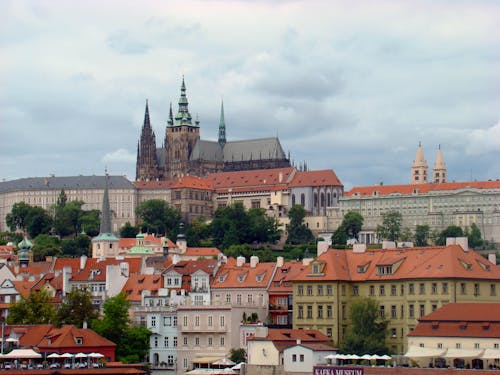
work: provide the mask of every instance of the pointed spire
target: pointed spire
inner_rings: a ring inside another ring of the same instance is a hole
[[[411,168],[411,184],[422,184],[428,182],[428,166],[424,156],[422,145],[420,141],[418,147],[416,156]]]
[[[226,130],[224,112],[224,105],[222,100],[221,105],[221,109],[219,126],[219,130],[218,143],[223,149],[226,143]]]
[[[149,110],[148,105],[148,99],[146,99],[146,106],[145,111],[144,122],[143,127],[151,127],[150,122]]]
[[[446,182],[446,167],[440,145],[438,145],[438,147],[436,159],[433,170],[434,180],[433,178],[434,183],[442,183]]]
[[[170,102],[169,115],[168,120],[167,122],[168,126],[173,126],[174,122],[172,107],[172,102]]]
[[[188,102],[186,94],[186,89],[184,75],[182,79],[181,89],[181,93],[178,104],[179,105],[178,112],[175,117],[175,125],[179,126],[182,125],[187,125],[191,126],[192,117],[188,109]]]
[[[100,234],[107,233],[111,233],[111,217],[110,210],[109,193],[108,182],[109,176],[106,169],[105,174],[105,184],[103,198],[100,227]]]

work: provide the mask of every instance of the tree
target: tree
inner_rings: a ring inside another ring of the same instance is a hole
[[[79,234],[76,238],[64,239],[61,241],[62,255],[70,257],[79,257],[82,255],[89,255],[90,249],[91,240],[88,236],[84,234]]]
[[[142,360],[149,349],[149,338],[151,333],[146,327],[135,327],[130,325],[128,310],[130,305],[124,293],[121,293],[116,296],[109,298],[104,302],[103,308],[104,314],[102,319],[97,319],[92,322],[92,326],[93,330],[102,336],[117,344],[116,352],[118,359],[124,362]]]
[[[40,234],[49,234],[52,228],[53,222],[52,218],[47,211],[40,207],[31,207],[31,208],[26,218],[26,229],[31,238],[34,238]]]
[[[56,316],[56,322],[58,326],[65,324],[71,324],[81,328],[84,322],[90,323],[99,316],[93,305],[90,293],[84,290],[76,289],[67,294],[57,311]]]
[[[202,241],[208,239],[210,236],[210,227],[206,220],[204,216],[199,216],[192,220],[192,221],[188,226],[186,230],[186,238],[188,246],[193,247],[198,247],[201,245]]]
[[[32,249],[33,253],[34,261],[45,261],[47,256],[58,256],[62,255],[61,241],[57,237],[51,236],[47,234],[41,234],[33,239],[33,247]]]
[[[358,239],[358,235],[362,228],[364,220],[363,216],[359,213],[355,211],[349,211],[344,217],[341,224],[334,233],[332,237],[332,243],[339,245],[346,245],[348,238],[353,238]]]
[[[234,362],[237,363],[245,362],[246,360],[246,353],[245,349],[239,348],[232,348],[230,351],[229,355],[229,359]]]
[[[288,214],[290,221],[288,228],[288,234],[287,243],[292,244],[303,244],[312,242],[315,239],[311,231],[303,222],[306,215],[306,212],[303,206],[299,205],[295,205],[289,210]]]
[[[381,314],[379,304],[376,300],[364,297],[353,302],[351,306],[350,313],[351,324],[349,325],[343,342],[340,348],[342,352],[362,355],[367,353],[374,354],[383,354],[387,353],[386,338],[388,322]]]
[[[223,249],[227,249],[232,245],[242,244],[247,243],[249,224],[248,216],[242,204],[240,203],[236,203],[232,205],[224,207],[219,207],[215,212],[210,227],[213,239],[215,245]]]
[[[247,234],[249,243],[274,243],[280,239],[281,234],[281,230],[279,230],[279,224],[276,218],[270,217],[267,216],[263,208],[251,208],[248,212],[248,219],[250,226]]]
[[[55,314],[52,297],[44,290],[37,292],[32,292],[26,297],[21,297],[21,300],[12,305],[9,309],[9,314],[7,318],[7,324],[49,324],[53,323]]]
[[[10,230],[14,232],[18,229],[25,231],[26,227],[26,219],[31,210],[32,207],[23,201],[15,203],[12,208],[10,213],[6,214],[6,223]]]
[[[411,230],[411,229],[407,227],[403,227],[400,232],[399,239],[401,241],[405,242],[409,242],[413,241],[414,237],[414,235]]]
[[[440,232],[439,236],[436,241],[436,245],[441,246],[447,245],[446,244],[446,238],[455,237],[463,237],[464,233],[461,227],[457,226],[448,226],[447,228]]]
[[[179,225],[181,221],[181,215],[179,211],[169,205],[166,201],[158,199],[152,199],[154,200],[149,200],[142,203],[136,208],[137,217],[141,220],[141,226],[147,229],[147,231],[161,235],[165,235],[171,238],[176,238]]]
[[[387,211],[382,214],[382,224],[377,226],[377,236],[379,240],[384,240],[395,241],[399,239],[401,231],[402,221],[402,214],[398,211]]]
[[[81,215],[79,224],[81,228],[80,232],[85,232],[88,236],[93,237],[98,236],[100,229],[100,219],[101,211],[96,209],[91,210],[83,210]]]
[[[472,248],[477,248],[482,246],[484,242],[482,238],[481,232],[478,226],[474,223],[472,223],[470,231],[471,232],[467,231],[466,234],[468,238],[468,245]]]
[[[428,246],[428,241],[430,234],[430,227],[427,225],[418,225],[416,226],[415,235],[415,246],[420,246],[418,247],[424,246]]]
[[[84,214],[82,207],[84,203],[83,201],[71,201],[66,203],[63,197],[58,198],[58,203],[55,207],[54,227],[55,231],[59,236],[64,237],[73,234],[79,234],[81,230],[81,221]],[[60,200],[61,206],[59,203]]]
[[[132,226],[130,222],[126,222],[124,226],[121,227],[120,232],[120,237],[123,238],[135,238],[139,232],[139,230],[137,226]]]

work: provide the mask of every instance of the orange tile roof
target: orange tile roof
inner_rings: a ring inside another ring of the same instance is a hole
[[[214,259],[201,259],[199,260],[187,260],[181,261],[175,264],[171,264],[165,271],[164,273],[167,273],[173,270],[178,273],[182,275],[190,275],[199,270],[202,270],[211,276],[213,274],[214,270],[217,266],[218,261]]]
[[[45,349],[63,347],[75,347],[80,348],[102,346],[109,346],[113,347],[117,345],[105,338],[99,335],[90,329],[86,329],[78,328],[72,325],[65,325],[60,328],[53,328],[45,335],[38,345],[40,349]],[[76,338],[82,338],[82,344],[76,344]]]
[[[260,341],[286,342],[291,341],[295,344],[297,339],[302,343],[325,342],[329,342],[332,340],[329,337],[317,330],[309,329],[289,329],[273,328],[269,328],[267,336],[265,338],[252,336],[248,338],[249,340]]]
[[[20,275],[20,274],[25,275],[39,275],[45,273],[50,272],[53,263],[44,261],[45,262],[31,262],[25,267],[20,267],[17,274]]]
[[[500,338],[500,303],[450,303],[443,306],[437,310],[419,319],[419,322],[413,331],[408,334],[408,336],[445,337],[466,337],[489,338]]]
[[[451,246],[412,248],[384,250],[379,249],[367,251],[363,253],[355,253],[351,250],[342,250],[330,249],[319,256],[317,260],[324,263],[324,268],[321,274],[311,275],[312,265],[308,266],[296,279],[302,281],[342,280],[358,282],[409,279],[455,278],[472,279],[500,280],[500,267],[492,264],[479,254],[471,250],[466,252],[458,245],[449,245]],[[378,266],[393,265],[393,273],[381,275],[377,274]]]
[[[163,245],[163,241],[165,237],[157,237],[151,234],[145,234],[144,237],[144,246],[152,245],[156,246],[160,246]],[[122,249],[129,249],[137,245],[137,240],[134,236],[134,238],[120,238],[119,241],[119,247]],[[167,243],[169,247],[175,247],[175,243],[174,243],[169,239],[167,237]]]
[[[71,280],[74,281],[87,281],[91,279],[91,275],[93,271],[99,271],[94,273],[93,281],[106,281],[106,267],[109,265],[118,265],[122,262],[127,262],[129,265],[129,274],[134,274],[139,272],[140,270],[142,259],[140,258],[126,258],[122,260],[118,260],[115,258],[107,258],[102,260],[95,258],[88,258],[84,270],[79,270],[73,274]]]
[[[273,262],[258,263],[255,268],[251,268],[249,263],[247,262],[240,267],[236,266],[236,262],[228,262],[225,264],[221,265],[211,286],[212,289],[227,288],[266,288],[274,275],[275,263]]]
[[[330,169],[326,170],[302,171],[298,171],[293,177],[292,181],[287,185],[290,187],[318,186],[343,186],[333,170]]]
[[[139,190],[144,189],[150,190],[154,190],[169,189],[175,181],[171,180],[166,180],[168,181],[135,181],[131,183]]]
[[[30,280],[27,278],[20,280],[12,281],[16,290],[17,290],[22,297],[28,297],[31,292],[31,289],[33,286],[37,281],[35,280]]]
[[[203,179],[198,177],[192,176],[186,176],[173,183],[171,187],[173,189],[184,188],[188,188],[206,190],[213,190],[213,180]]]
[[[221,254],[220,250],[216,248],[202,248],[188,247],[183,255],[187,256],[206,257],[216,257]]]
[[[121,291],[127,295],[127,300],[131,301],[142,302],[142,291],[146,290],[151,292],[152,295],[157,294],[159,288],[163,288],[163,276],[156,274],[150,275],[138,274],[130,275],[130,276]]]
[[[473,181],[471,182],[462,182],[440,183],[413,184],[395,185],[378,185],[372,186],[354,187],[349,191],[344,193],[344,197],[352,197],[356,194],[360,196],[373,196],[375,192],[380,195],[386,195],[397,194],[410,195],[414,194],[415,189],[417,189],[417,194],[423,194],[438,191],[452,191],[460,189],[472,188],[479,189],[500,189],[500,181]]]
[[[207,176],[207,179],[213,182],[213,185],[216,190],[239,187],[243,188],[271,186],[282,184],[286,184],[288,180],[295,170],[292,166],[287,168],[283,168],[260,170],[241,171],[233,172],[212,173]]]
[[[306,268],[301,261],[288,261],[283,263],[283,267],[277,267],[274,277],[268,290],[270,294],[283,293],[292,293],[293,289],[292,281]]]

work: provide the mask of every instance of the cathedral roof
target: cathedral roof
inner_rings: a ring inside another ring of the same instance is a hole
[[[224,159],[223,151],[221,147],[218,142],[214,141],[198,140],[196,143],[190,156],[190,160],[210,160],[222,162]]]
[[[277,137],[272,137],[270,138],[265,138],[249,140],[233,141],[226,143],[223,150],[224,154],[224,162],[239,161],[243,161],[267,159],[277,159],[279,160],[286,159],[286,156]]]

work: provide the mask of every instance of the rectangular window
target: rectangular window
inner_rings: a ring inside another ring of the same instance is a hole
[[[425,283],[420,283],[419,286],[419,294],[425,294]]]
[[[237,305],[241,305],[242,303],[242,298],[241,294],[237,294],[237,302],[236,300]]]
[[[220,327],[224,327],[225,325],[225,318],[224,316],[220,316]]]
[[[414,318],[414,306],[415,305],[411,304],[409,306],[409,318]]]
[[[313,315],[312,310],[312,305],[308,305],[307,308],[307,319],[312,319]]]
[[[397,317],[397,312],[396,305],[392,305],[391,308],[391,317],[392,319],[396,319]]]
[[[207,321],[207,325],[210,327],[214,326],[213,325],[213,318],[212,316],[208,316]]]
[[[304,315],[303,306],[298,306],[298,313],[297,318],[299,319],[303,319],[304,317]]]
[[[188,318],[187,316],[183,316],[183,325],[185,328],[188,324]]]
[[[327,313],[325,314],[327,314],[327,318],[332,318],[333,316],[333,306],[331,305],[327,305],[327,310],[326,308]]]
[[[231,302],[231,296],[230,294],[226,294],[226,304],[230,304]]]
[[[307,288],[307,294],[308,296],[312,296],[313,294],[313,289],[312,285],[308,285]]]
[[[176,347],[177,347],[178,341],[177,336],[174,336],[173,341],[173,346]]]
[[[342,296],[345,296],[346,294],[346,286],[347,285],[343,284],[341,286],[341,292]]]
[[[391,328],[391,336],[392,338],[396,338],[397,334],[396,328]]]
[[[475,283],[474,286],[474,294],[475,296],[479,296],[480,294],[480,285],[479,283]]]
[[[298,285],[298,295],[301,296],[304,294],[304,289],[303,285]]]
[[[327,335],[328,337],[332,337],[332,328],[327,328]]]
[[[327,294],[328,296],[332,296],[333,294],[333,289],[332,285],[327,285],[326,288]]]
[[[177,326],[177,316],[173,316],[175,317],[172,317],[172,326],[175,327]]]
[[[318,285],[317,288],[317,294],[318,296],[322,296],[323,294],[323,285]]]
[[[164,337],[164,347],[169,347],[169,339],[168,337]]]
[[[189,337],[185,336],[183,338],[183,345],[186,346],[188,345],[188,338]]]
[[[405,292],[405,286],[406,285],[402,284],[400,286],[400,295],[403,296]]]
[[[375,294],[375,288],[372,284],[369,288],[369,294],[370,296],[374,296]]]
[[[317,308],[317,315],[318,319],[322,319],[323,317],[323,307],[322,305],[318,305]]]
[[[449,283],[446,282],[442,283],[442,294],[448,294],[448,284]]]
[[[352,292],[353,296],[358,296],[359,294],[359,287],[357,286],[352,286]]]
[[[157,317],[153,316],[151,318],[151,327],[156,327],[156,318]]]
[[[304,362],[304,354],[300,354],[300,358],[299,356],[300,359],[300,362]]]
[[[252,294],[248,294],[247,296],[247,300],[248,304],[253,304],[253,296]]]
[[[200,316],[195,316],[195,326],[198,327],[200,326]]]
[[[435,295],[436,294],[438,293],[437,289],[438,291],[437,283],[432,283],[431,292],[431,293]]]
[[[415,284],[411,283],[409,285],[409,292],[407,292],[411,295],[415,294],[414,293],[414,285]]]
[[[495,284],[491,284],[490,287],[490,295],[492,296],[496,296],[496,286]]]
[[[297,356],[298,355],[294,354],[292,356],[292,362],[297,362]]]
[[[385,287],[384,285],[380,285],[379,288],[379,295],[381,296],[385,296]]]
[[[420,314],[420,317],[423,317],[425,314],[425,306],[424,304],[420,304],[419,308],[420,312],[419,310]]]
[[[380,316],[381,318],[385,318],[385,307],[386,306],[382,305],[380,307]]]
[[[397,289],[396,285],[391,285],[391,296],[396,296],[397,294]]]
[[[466,283],[461,283],[460,286],[461,293],[462,295],[466,294]]]
[[[345,320],[346,318],[346,304],[344,303],[342,303],[341,309],[342,319]]]
[[[221,336],[220,339],[220,346],[223,347],[225,346],[225,340],[224,336]]]
[[[197,336],[195,338],[195,346],[200,346],[200,338],[201,337]]]

